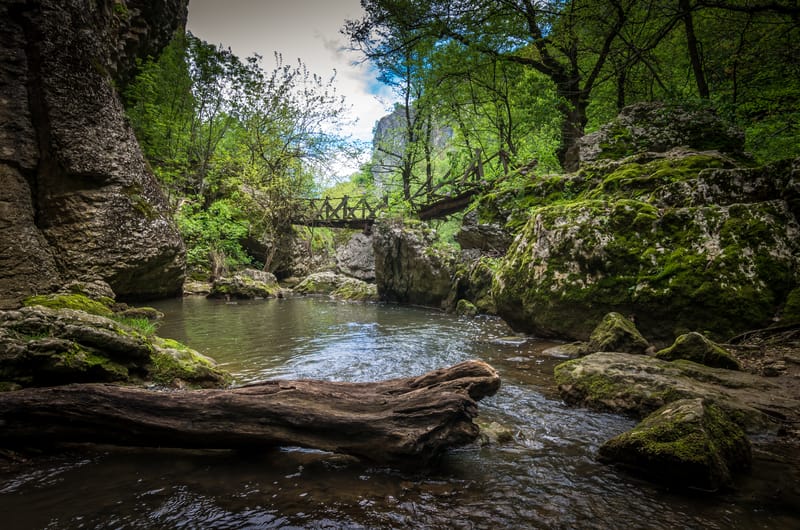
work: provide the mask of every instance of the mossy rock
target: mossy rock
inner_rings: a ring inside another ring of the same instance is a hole
[[[210,298],[230,298],[241,299],[274,298],[281,294],[281,289],[275,277],[270,273],[261,271],[249,270],[244,270],[229,278],[222,278],[213,282],[210,292],[207,296]]]
[[[649,343],[640,333],[633,322],[629,319],[616,312],[611,312],[606,315],[591,334],[587,349],[590,352],[610,351],[637,354],[644,354],[649,347]]]
[[[150,363],[148,367],[148,379],[162,384],[174,386],[185,383],[192,387],[219,387],[227,385],[232,381],[230,374],[218,368],[214,360],[202,354],[175,340],[157,337],[154,340],[155,350],[150,359]]]
[[[376,285],[353,278],[347,278],[339,287],[332,291],[330,295],[334,298],[339,300],[359,302],[377,302],[379,298]]]
[[[456,314],[460,316],[470,317],[474,317],[479,313],[478,308],[474,304],[467,300],[463,299],[459,299],[455,309]]]
[[[673,345],[656,353],[657,358],[669,361],[684,359],[708,366],[736,370],[741,368],[739,362],[726,350],[718,344],[708,339],[700,333],[691,332],[680,336],[676,339]]]
[[[570,404],[583,405],[599,410],[626,414],[642,418],[659,408],[676,400],[700,398],[711,401],[723,409],[747,432],[755,433],[776,432],[780,426],[771,418],[793,416],[800,407],[800,401],[784,396],[779,386],[764,378],[750,373],[710,367],[685,360],[667,361],[648,356],[613,352],[600,352],[564,362],[555,367],[554,376],[562,398]]]
[[[695,398],[675,401],[652,413],[633,429],[610,440],[601,446],[599,453],[601,461],[620,465],[654,481],[681,487],[715,491],[732,485],[734,472],[749,470],[752,461],[751,446],[745,434],[718,405]]]
[[[27,307],[34,306],[40,306],[52,309],[70,309],[84,311],[91,314],[106,317],[112,316],[113,312],[108,305],[90,298],[83,294],[73,293],[68,294],[62,293],[42,295],[31,296],[23,301],[23,305]],[[109,301],[113,304],[113,299]]]

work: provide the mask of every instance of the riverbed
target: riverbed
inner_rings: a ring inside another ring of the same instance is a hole
[[[342,381],[367,381],[415,375],[470,359],[480,359],[493,365],[503,378],[499,394],[479,402],[481,422],[495,422],[512,433],[512,441],[500,444],[475,444],[449,451],[436,467],[413,472],[366,465],[345,457],[297,448],[283,448],[247,453],[161,449],[78,449],[40,458],[0,476],[0,527],[7,529],[50,528],[638,528],[646,529],[703,528],[800,528],[800,510],[783,502],[775,484],[782,471],[762,456],[753,474],[740,480],[735,491],[720,495],[668,490],[637,479],[596,461],[597,448],[607,439],[635,425],[632,419],[568,407],[560,400],[552,380],[552,368],[563,360],[541,353],[553,343],[513,334],[499,318],[461,318],[430,309],[378,304],[352,304],[315,297],[233,302],[190,298],[162,301],[156,306],[167,315],[157,333],[183,342],[214,358],[242,384],[274,378],[312,378]]]

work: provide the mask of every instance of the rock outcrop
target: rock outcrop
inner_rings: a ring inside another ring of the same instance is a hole
[[[637,123],[670,123],[672,127],[710,123],[708,136],[727,134],[720,124],[701,112],[694,121],[678,108],[669,119],[670,108],[660,106],[636,107],[634,123],[621,119],[616,124],[618,136],[635,138],[620,150],[600,140],[602,154],[573,174],[539,178],[518,193],[517,203],[526,207],[510,213],[509,222],[525,223],[499,267],[492,288],[498,314],[519,330],[545,336],[586,340],[595,322],[611,311],[634,316],[641,332],[659,346],[670,344],[674,337],[692,330],[703,331],[716,340],[771,323],[800,281],[800,227],[797,216],[800,202],[800,160],[755,168],[737,155],[738,135],[707,139],[698,132],[664,132],[664,137],[652,138]],[[705,151],[708,146],[731,151]],[[613,153],[624,156],[620,159],[605,158]],[[640,147],[651,151],[635,152]]]
[[[336,249],[336,258],[337,270],[341,273],[363,281],[375,281],[375,258],[373,238],[371,234],[369,235],[362,232],[356,232],[346,244]]]
[[[389,301],[439,307],[446,303],[451,292],[455,269],[456,257],[454,253],[435,247],[435,232],[421,224],[416,226],[405,224],[386,222],[376,223],[374,230],[375,270],[377,289],[381,299]]]
[[[131,129],[127,124],[117,90],[131,78],[137,57],[156,55],[186,18],[186,0],[10,0],[0,4],[0,249],[0,307],[15,307],[25,295],[49,290],[71,279],[105,280],[119,296],[145,298],[179,293],[184,273],[184,249],[179,235],[167,212],[166,203],[146,163]]]
[[[684,359],[708,366],[736,370],[740,370],[740,364],[731,354],[721,346],[708,339],[698,332],[692,332],[680,336],[676,339],[673,345],[656,353],[656,358],[670,361],[673,360]]]
[[[229,380],[229,376],[216,368],[212,360],[175,341],[144,333],[129,324],[131,318],[112,314],[110,308],[97,301],[73,294],[42,300],[62,307],[58,309],[41,305],[33,305],[16,310],[0,311],[0,383],[6,388],[94,382],[131,382],[152,381],[167,385],[184,383],[197,386],[222,386]],[[37,299],[30,299],[25,303],[36,304]]]

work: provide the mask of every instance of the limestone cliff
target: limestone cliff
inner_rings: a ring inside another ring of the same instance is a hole
[[[49,290],[70,279],[104,279],[119,296],[144,298],[177,293],[184,279],[184,251],[181,239],[167,212],[166,204],[125,117],[117,90],[131,78],[136,58],[157,53],[185,21],[187,0],[8,0],[0,4],[0,307],[13,307],[26,295]]]

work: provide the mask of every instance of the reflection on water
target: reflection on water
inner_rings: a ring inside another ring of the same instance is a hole
[[[168,315],[159,333],[183,341],[220,361],[242,383],[278,377],[363,381],[413,375],[471,358],[483,359],[499,369],[504,382],[499,394],[480,403],[481,417],[510,427],[515,433],[513,442],[497,447],[470,446],[449,452],[436,468],[417,473],[369,467],[345,457],[298,449],[272,449],[257,453],[115,450],[56,455],[0,478],[0,510],[4,515],[2,528],[663,528],[800,528],[798,508],[761,497],[738,494],[707,498],[663,490],[596,463],[595,452],[604,440],[632,426],[632,420],[565,407],[553,389],[552,367],[560,361],[540,354],[548,344],[533,340],[507,340],[510,331],[497,319],[460,319],[436,311],[371,304],[346,304],[315,298],[229,303],[193,298],[165,302],[157,306]],[[769,477],[752,478],[769,484]]]

